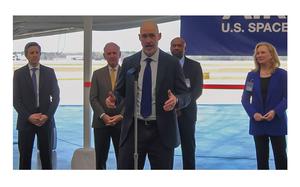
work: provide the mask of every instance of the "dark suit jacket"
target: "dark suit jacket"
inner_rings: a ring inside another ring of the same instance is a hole
[[[186,57],[185,56],[183,69],[186,80],[187,78],[190,82],[190,86],[188,89],[191,97],[191,101],[189,105],[181,110],[181,117],[190,119],[190,121],[194,121],[194,123],[197,119],[197,107],[196,100],[201,96],[203,87],[203,76],[202,69],[200,63]]]
[[[173,110],[169,112],[165,112],[163,109],[163,105],[168,98],[168,92],[169,88],[178,98],[177,108],[182,108],[188,105],[190,101],[190,97],[187,91],[186,85],[184,81],[184,77],[182,69],[177,59],[166,53],[160,50],[159,55],[157,72],[156,87],[156,114],[158,130],[162,142],[166,147],[173,148],[177,147],[180,143],[176,112]],[[122,146],[126,139],[130,128],[133,122],[134,112],[134,82],[138,70],[140,65],[141,56],[141,52],[137,53],[124,59],[120,73],[118,79],[115,91],[115,95],[117,96],[117,100],[125,97],[125,110],[124,117],[121,129],[120,145]]]
[[[31,114],[36,113],[36,97],[33,90],[33,85],[28,64],[14,71],[13,86],[13,103],[14,107],[18,114],[17,125],[17,130],[24,130],[35,127],[29,122],[28,119]],[[53,69],[42,65],[40,65],[39,88],[39,107],[41,113],[47,115],[49,119],[47,121],[44,125],[46,127],[51,128],[55,127],[54,114],[58,106],[60,98],[59,97],[59,89],[57,81],[56,76]]]
[[[251,82],[253,83],[253,90],[246,90],[246,85],[242,97],[242,104],[250,118],[250,129],[249,131],[251,135],[271,135],[275,136],[287,134],[287,118],[286,114],[287,104],[287,71],[277,68],[271,77],[268,88],[267,98],[264,107],[263,104],[261,92],[260,75],[260,71],[254,72],[249,72],[247,76],[246,83]],[[274,118],[270,122],[264,121],[259,122],[255,121],[253,116],[257,112],[263,115],[271,110],[275,110],[276,114]],[[251,96],[252,98],[252,103],[251,100]]]
[[[108,66],[106,66],[102,68],[97,70],[93,73],[92,79],[92,83],[90,91],[90,103],[92,108],[94,112],[93,119],[92,127],[95,128],[102,128],[106,127],[102,119],[100,119],[100,115],[104,113],[105,113],[111,116],[123,113],[122,109],[124,108],[124,102],[121,102],[120,106],[119,104],[116,109],[110,109],[106,107],[105,100],[108,96],[108,92],[113,90],[112,89],[110,75]],[[120,66],[117,73],[117,76],[120,72]]]

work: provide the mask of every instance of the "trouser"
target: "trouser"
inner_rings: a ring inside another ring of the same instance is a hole
[[[116,161],[117,163],[118,157],[119,148],[120,130],[120,124],[115,124],[117,125],[113,127],[95,128],[94,129],[94,138],[96,157],[96,169],[106,169],[106,162],[107,162],[110,145],[110,140],[112,139],[113,144],[115,153]]]
[[[178,117],[178,122],[180,135],[181,143],[182,157],[183,165],[183,169],[195,169],[195,150],[196,146],[195,139],[195,121],[193,120],[191,120],[182,116]]]
[[[146,123],[142,120],[138,120],[138,169],[143,169],[144,167],[146,157],[147,155],[150,163],[151,169],[172,169],[173,167],[174,152],[174,148],[169,148],[163,145],[157,127],[156,121],[151,121]],[[119,162],[118,169],[134,169],[134,125],[132,124],[128,134],[128,137],[120,148],[119,153]]]
[[[42,167],[42,169],[52,169],[52,155],[51,138],[52,140],[51,133],[51,128],[45,126],[39,127],[34,126],[33,128],[18,131],[18,145],[20,157],[19,162],[19,169],[31,169],[31,163],[33,147],[35,136],[36,134],[37,136],[38,146]]]
[[[269,169],[269,141],[271,140],[276,169],[285,170],[287,169],[287,162],[286,143],[286,139],[284,135],[282,136],[273,136],[264,135],[260,136],[254,136],[255,146],[256,148],[257,166],[258,169]]]

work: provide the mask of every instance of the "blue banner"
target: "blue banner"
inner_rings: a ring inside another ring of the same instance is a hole
[[[185,39],[187,44],[186,53],[188,55],[229,56],[252,56],[256,43],[263,41],[268,42],[274,45],[279,55],[283,56],[287,56],[287,33],[288,31],[287,16],[181,16],[181,36]]]

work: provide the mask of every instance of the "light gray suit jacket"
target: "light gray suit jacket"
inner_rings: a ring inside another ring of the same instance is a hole
[[[110,76],[109,69],[108,65],[95,71],[94,72],[92,78],[90,93],[90,103],[92,108],[94,112],[92,126],[94,128],[102,128],[106,127],[102,119],[100,119],[101,114],[106,113],[106,114],[111,116],[124,113],[124,103],[125,102],[121,101],[120,105],[118,105],[116,109],[110,109],[106,107],[105,100],[108,96],[108,92],[113,90],[112,89],[112,88]],[[118,76],[120,68],[118,69],[117,76],[118,78]]]

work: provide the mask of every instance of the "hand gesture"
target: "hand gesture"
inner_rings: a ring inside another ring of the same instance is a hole
[[[165,111],[169,111],[173,110],[176,104],[177,100],[176,96],[170,91],[172,90],[168,90],[168,99],[164,104],[163,108]]]
[[[105,125],[109,126],[113,126],[117,124],[117,123],[123,119],[123,116],[119,114],[120,115],[110,116],[106,114],[104,114],[104,116],[102,118],[103,122],[104,120]]]
[[[105,101],[106,102],[106,106],[109,108],[116,108],[115,104],[116,100],[115,96],[113,95],[112,91],[109,91],[108,96]]]
[[[40,126],[40,119],[42,114],[40,113],[33,113],[35,114],[31,114],[28,119],[29,122],[34,125],[39,126]]]
[[[106,114],[104,114],[104,117],[103,115],[102,119],[105,125],[109,126],[112,125],[112,117]]]
[[[40,126],[41,126],[48,120],[48,116],[43,114],[42,116],[41,114],[40,121]]]
[[[255,121],[260,121],[264,120],[264,117],[259,113],[255,113],[253,117],[254,117]]]
[[[121,121],[123,118],[124,117],[120,114],[118,115],[112,116],[111,119],[112,124],[114,125]]]
[[[268,121],[271,121],[275,116],[275,112],[276,111],[272,110],[270,111],[263,116],[264,119]]]
[[[30,122],[31,123],[39,127],[40,127],[48,120],[48,116],[41,113],[35,113],[31,115],[30,115],[28,119]]]

